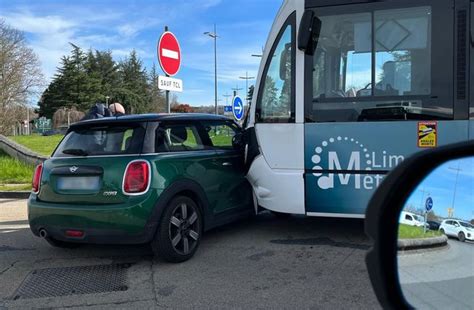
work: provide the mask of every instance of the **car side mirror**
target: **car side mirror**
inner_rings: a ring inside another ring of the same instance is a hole
[[[244,147],[245,146],[243,134],[242,132],[238,132],[233,136],[232,141],[233,148],[237,150],[242,150]]]
[[[280,56],[280,60],[279,75],[280,79],[286,81],[289,77],[290,70],[291,66],[291,43],[287,43],[284,48],[281,52]]]
[[[416,308],[437,309],[470,308],[474,303],[474,295],[471,290],[474,285],[474,245],[470,240],[474,241],[474,190],[474,140],[418,153],[408,158],[386,176],[384,180],[370,200],[366,213],[365,232],[373,241],[373,246],[367,254],[366,262],[373,288],[383,308],[392,309],[407,309]],[[402,212],[416,214],[422,222],[423,226],[413,226],[403,221]],[[456,219],[461,225],[457,228],[450,224],[449,219]]]

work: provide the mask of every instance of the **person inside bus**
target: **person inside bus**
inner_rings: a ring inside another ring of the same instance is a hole
[[[394,88],[397,71],[396,68],[396,62],[392,61],[386,61],[382,67],[383,72],[381,74],[381,80],[376,84],[375,89],[375,95],[390,96],[397,96],[400,92]]]

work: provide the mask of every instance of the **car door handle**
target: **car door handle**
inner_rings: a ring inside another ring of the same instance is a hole
[[[222,163],[222,166],[232,166],[232,163],[230,162],[226,162]]]

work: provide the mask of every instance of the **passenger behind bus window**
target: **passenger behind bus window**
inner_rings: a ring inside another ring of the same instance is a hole
[[[400,75],[397,76],[397,71],[396,62],[392,61],[386,61],[382,67],[383,72],[380,74],[381,80],[376,84],[375,89],[375,95],[394,96],[399,95],[399,90],[395,89],[396,79],[404,78]]]

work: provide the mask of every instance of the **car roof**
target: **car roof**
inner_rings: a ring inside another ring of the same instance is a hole
[[[140,114],[126,115],[114,117],[107,117],[95,119],[80,121],[71,125],[71,128],[78,127],[99,125],[103,124],[126,123],[135,122],[158,121],[226,121],[233,121],[227,117],[220,115],[209,114],[199,113],[175,113],[171,114],[165,113],[152,113],[150,114]]]

